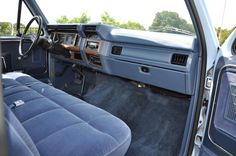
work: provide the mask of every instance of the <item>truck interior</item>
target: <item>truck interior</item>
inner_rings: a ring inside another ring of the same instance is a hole
[[[182,33],[171,33],[129,30],[101,23],[83,24],[49,24],[35,1],[22,1],[31,11],[33,17],[23,31],[18,26],[21,36],[1,37],[3,75],[2,73],[4,104],[6,117],[5,121],[11,133],[6,136],[10,139],[9,144],[9,154],[30,155],[124,155],[130,156],[157,155],[178,155],[185,143],[190,126],[190,119],[196,104],[197,84],[199,77],[202,56],[199,38],[195,35],[189,35]],[[37,22],[38,28],[35,34],[30,33],[29,28],[33,22]]]

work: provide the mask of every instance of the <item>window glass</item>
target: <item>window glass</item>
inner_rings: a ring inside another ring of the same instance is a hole
[[[187,9],[184,0],[129,0],[101,0],[97,1],[91,0],[67,0],[66,3],[64,1],[52,0],[36,0],[49,22],[50,24],[59,23],[97,23],[97,22],[123,28],[136,30],[160,32],[181,33],[185,34],[194,35],[194,29]]]
[[[5,0],[4,5],[0,5],[0,36],[11,36],[16,35],[17,32],[16,31],[17,15],[18,11],[18,0],[9,0],[11,1],[6,1]],[[26,25],[30,20],[32,17],[32,15],[24,3],[22,4],[21,21],[21,30],[20,28],[21,33],[22,33]],[[32,26],[33,28],[29,28],[30,32],[34,31],[35,29],[34,27],[37,27],[36,23],[33,23]]]
[[[21,27],[20,32],[23,33],[24,29],[28,23],[33,17],[33,16],[25,4],[23,2],[22,6],[21,19]],[[38,29],[38,25],[35,20],[31,25],[27,32],[27,34],[29,34],[36,33]]]
[[[17,17],[18,4],[18,0],[8,0],[6,1],[3,2],[5,3],[1,3],[0,8],[0,36],[7,36],[15,34],[15,31],[14,26],[16,25]]]
[[[209,15],[215,28],[217,35],[217,36],[219,39],[220,44],[223,44],[230,34],[236,27],[236,9],[235,11],[236,1],[234,0],[222,0],[218,1],[212,0],[205,0],[205,1]],[[211,4],[215,3],[214,4],[214,5]]]

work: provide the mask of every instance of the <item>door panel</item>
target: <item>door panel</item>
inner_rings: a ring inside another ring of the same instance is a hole
[[[217,82],[216,94],[215,101],[214,100],[215,107],[213,110],[214,112],[210,122],[211,124],[209,129],[209,133],[211,140],[212,141],[223,149],[229,152],[230,153],[236,153],[236,141],[235,143],[236,135],[236,70],[235,65],[231,64],[227,64],[221,68]]]
[[[214,119],[213,127],[210,132],[213,133],[212,131],[214,130],[216,131],[225,138],[229,138],[229,140],[234,139],[236,139],[236,130],[235,132],[236,126],[236,74],[234,70],[234,68],[230,67],[229,66],[227,70],[225,66],[225,71],[222,72],[219,90],[219,95],[218,95],[216,103],[217,103],[215,114],[213,119]],[[219,145],[224,146],[217,136],[216,138],[213,138]]]
[[[2,52],[5,57],[7,69],[6,68],[6,72],[13,71],[23,71],[23,72],[31,75],[36,77],[40,77],[46,74],[47,72],[47,53],[42,48],[37,46],[33,49],[32,50],[31,54],[26,58],[19,59],[18,49],[19,45],[19,39],[18,37],[4,38],[1,37],[2,45]]]
[[[210,114],[211,114],[208,122],[207,133],[206,133],[201,151],[201,155],[207,155],[205,151],[210,151],[218,155],[236,155],[236,61],[235,63],[236,57],[232,55],[230,58],[226,58],[222,57],[218,61],[215,74],[215,79],[213,84],[215,84],[213,91],[212,106]]]

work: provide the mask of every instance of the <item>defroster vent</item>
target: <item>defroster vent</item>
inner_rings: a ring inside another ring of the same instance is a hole
[[[96,25],[87,25],[84,27],[84,31],[95,32],[96,30]]]
[[[171,64],[172,64],[184,66],[186,66],[188,57],[188,55],[180,54],[174,54],[172,55]]]

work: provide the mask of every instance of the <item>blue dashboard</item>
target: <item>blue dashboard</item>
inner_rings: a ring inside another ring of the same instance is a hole
[[[85,24],[81,25],[48,25],[47,29],[53,42],[57,42],[68,48],[71,57],[66,57],[62,55],[55,54],[51,54],[51,59],[57,59],[78,64],[109,74],[145,83],[162,88],[188,95],[194,94],[194,82],[197,70],[199,58],[198,39],[194,36],[190,36],[181,34],[159,33],[155,32],[139,31],[124,29],[101,24]]]

